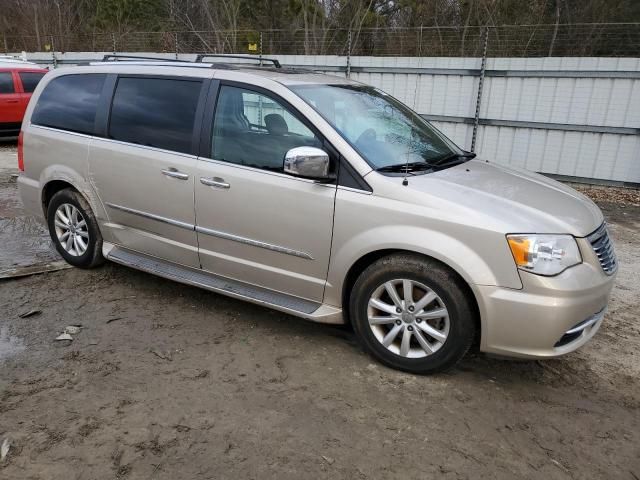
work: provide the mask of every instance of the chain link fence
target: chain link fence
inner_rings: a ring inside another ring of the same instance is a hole
[[[640,23],[612,24],[511,25],[505,26],[429,27],[407,28],[384,28],[352,30],[340,29],[306,30],[238,30],[106,33],[61,35],[23,36],[3,36],[4,52],[71,51],[109,51],[183,53],[224,53],[326,55],[417,56],[482,57],[485,36],[487,41],[487,57],[596,56],[605,57],[640,57]]]

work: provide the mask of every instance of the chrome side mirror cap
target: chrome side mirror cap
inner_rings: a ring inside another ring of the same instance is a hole
[[[329,155],[323,150],[315,147],[305,146],[290,149],[285,155],[284,162],[284,172],[299,177],[320,180],[325,180],[330,178],[329,170],[330,166],[330,162]]]

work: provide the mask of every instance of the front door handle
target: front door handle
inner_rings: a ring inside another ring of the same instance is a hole
[[[181,180],[186,180],[189,178],[189,174],[183,173],[179,171],[175,168],[174,167],[170,167],[170,168],[162,170],[162,174],[169,177],[175,178]]]
[[[7,100],[6,104],[7,103],[15,104],[13,103],[19,103],[19,100]]]
[[[230,188],[230,184],[225,182],[223,178],[217,177],[210,178],[206,177],[201,177],[200,180],[201,183],[208,186],[224,189],[228,189]]]

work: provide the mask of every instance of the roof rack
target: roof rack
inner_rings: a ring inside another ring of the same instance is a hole
[[[198,54],[195,61],[197,63],[202,63],[203,59],[211,57],[216,58],[223,58],[240,59],[256,61],[263,62],[272,62],[275,68],[282,68],[280,62],[276,59],[272,58],[268,58],[250,55],[237,55],[215,54]]]
[[[155,57],[140,56],[130,55],[107,54],[102,59],[103,62],[123,60],[142,60],[149,61],[166,62],[189,63],[193,63],[186,60],[170,59]]]

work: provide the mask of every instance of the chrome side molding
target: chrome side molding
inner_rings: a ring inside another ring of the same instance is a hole
[[[108,207],[128,213],[147,218],[182,228],[189,230],[195,230],[195,225],[154,214],[119,205],[113,204],[114,203],[104,202]]]
[[[260,241],[224,232],[206,228],[204,227],[196,226],[196,232],[237,242],[286,254],[310,260],[314,260],[314,257],[308,253],[289,248]]]
[[[195,225],[135,209],[107,202],[104,204],[111,208],[135,215],[150,219],[200,233],[257,247],[310,260],[314,260],[313,256],[305,252],[244,237]]]

